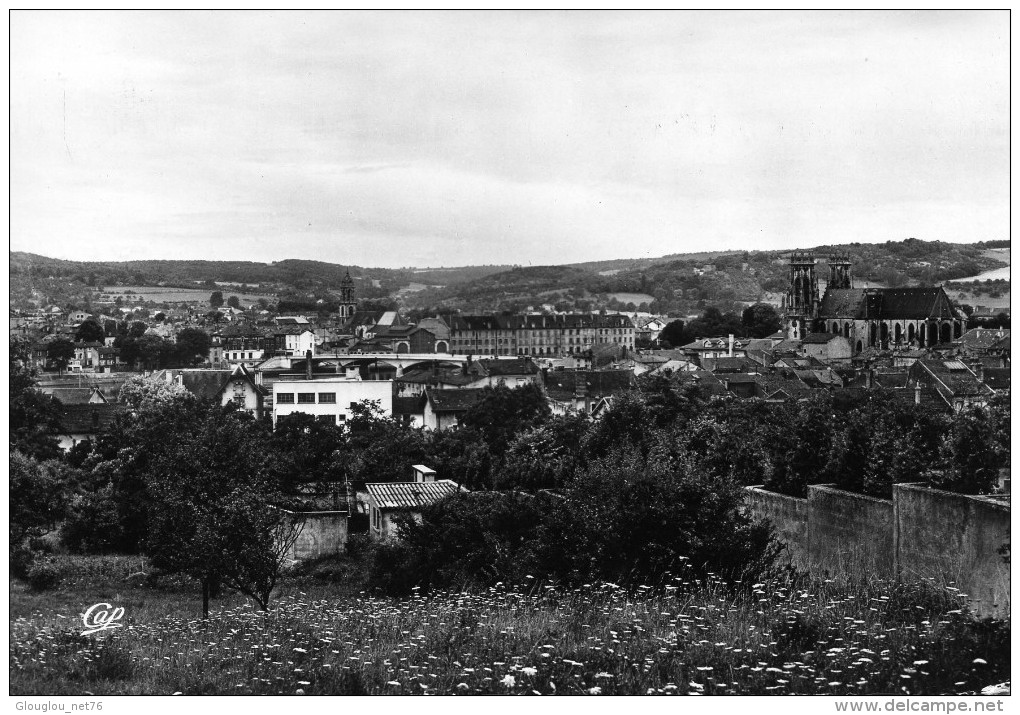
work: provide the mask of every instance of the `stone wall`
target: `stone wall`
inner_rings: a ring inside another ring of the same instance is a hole
[[[968,596],[975,612],[982,616],[1008,617],[1010,602],[1009,567],[1001,550],[1010,542],[1010,510],[1008,498],[975,497],[931,489],[922,484],[895,484],[893,500],[884,500],[840,490],[828,485],[810,485],[806,500],[766,491],[759,486],[745,488],[745,507],[752,516],[771,520],[779,539],[788,546],[783,559],[797,567],[822,575],[859,577],[865,575],[913,581],[925,580],[959,589]]]
[[[870,574],[882,578],[891,578],[895,576],[893,540],[893,505],[891,501],[840,490],[828,485],[809,485],[808,490],[808,527],[809,557],[812,568],[817,571],[845,574]]]
[[[973,497],[929,488],[922,484],[899,484],[894,486],[894,497],[897,541],[896,550],[899,576],[905,579],[934,579],[937,583],[953,586],[969,596],[977,611],[985,615],[1008,616],[1010,604],[1009,566],[1000,550],[1010,542],[1010,502],[991,497]]]
[[[300,530],[294,543],[286,556],[293,561],[311,560],[331,555],[342,553],[347,543],[348,531],[348,513],[343,511],[303,512],[288,512],[287,513],[291,519],[300,523]]]
[[[808,549],[808,500],[768,491],[756,486],[746,488],[745,499],[746,508],[757,518],[767,518],[772,524],[778,538],[786,547],[780,557],[783,563],[790,564],[800,569],[808,569],[810,563]]]

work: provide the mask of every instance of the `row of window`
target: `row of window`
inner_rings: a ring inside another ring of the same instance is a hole
[[[297,393],[297,403],[300,404],[330,404],[336,404],[337,401],[335,392],[325,392],[323,393]],[[274,398],[277,403],[284,404],[295,404],[295,393],[276,393]],[[318,400],[315,399],[317,394]]]

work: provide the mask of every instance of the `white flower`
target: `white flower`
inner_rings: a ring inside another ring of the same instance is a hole
[[[510,688],[516,685],[516,681],[513,675],[508,674],[503,677],[504,678],[500,681],[503,686]]]
[[[531,667],[524,667],[520,669],[524,675],[531,676],[535,676],[537,673],[537,668]]]
[[[589,688],[587,692],[591,695],[597,695],[601,694],[601,688],[597,686],[591,688]]]

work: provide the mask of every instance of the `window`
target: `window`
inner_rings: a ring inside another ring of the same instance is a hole
[[[298,393],[298,404],[315,404],[315,393]]]
[[[329,393],[318,393],[318,398],[319,403],[324,404],[336,404],[336,393],[331,392]]]
[[[294,404],[294,393],[280,393],[276,395],[276,403],[283,403]]]
[[[331,424],[335,424],[335,420],[334,416],[330,415],[316,415],[315,418],[318,422]]]

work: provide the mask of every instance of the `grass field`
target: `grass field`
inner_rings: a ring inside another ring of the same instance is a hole
[[[259,612],[235,596],[219,601],[207,622],[198,618],[198,594],[184,583],[164,585],[161,589],[131,584],[130,574],[145,564],[122,557],[72,561],[64,557],[65,582],[55,591],[32,593],[20,581],[11,583],[10,694],[218,693],[341,694],[505,693],[510,694],[967,694],[1010,678],[1009,625],[971,620],[951,592],[879,583],[855,587],[844,583],[795,581],[785,577],[743,588],[676,577],[657,587],[626,590],[609,583],[567,589],[537,583],[521,588],[497,587],[475,593],[445,593],[395,600],[350,591],[361,586],[355,577],[341,584],[286,581],[268,613]],[[100,600],[125,608],[125,627],[83,637],[79,613]]]

